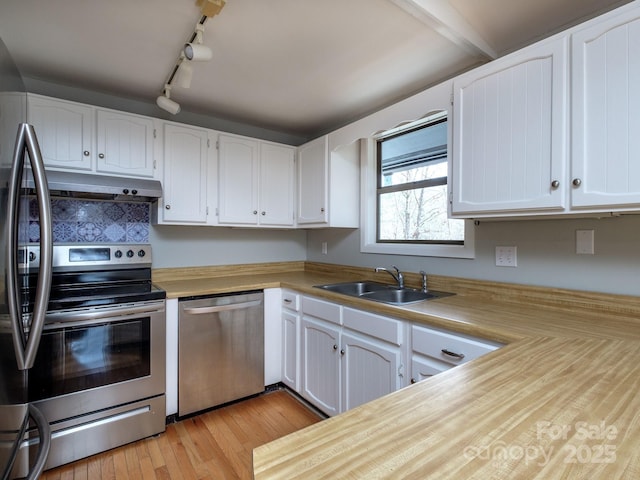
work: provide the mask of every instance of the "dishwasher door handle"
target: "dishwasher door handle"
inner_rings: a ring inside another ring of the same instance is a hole
[[[257,300],[248,302],[238,303],[223,305],[200,307],[194,307],[184,308],[184,313],[196,315],[225,311],[241,309],[257,306],[261,304],[262,300]]]

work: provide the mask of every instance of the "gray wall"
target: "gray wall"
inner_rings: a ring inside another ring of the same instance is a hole
[[[152,225],[150,231],[150,241],[153,247],[153,268],[161,268],[221,265],[289,261],[300,261],[306,259],[306,232],[293,230],[234,229],[223,227],[196,227]]]
[[[455,259],[372,254],[360,254],[360,230],[328,230],[308,231],[307,260],[368,267],[397,265],[402,271],[417,272],[423,268],[427,273],[450,276],[533,285],[622,294],[640,295],[640,214],[613,218],[589,219],[521,220],[517,221],[481,222],[476,228],[476,259]],[[593,229],[595,233],[595,255],[576,255],[575,250],[575,233],[576,229]],[[517,267],[495,267],[495,246],[517,246]],[[321,244],[325,240],[328,244],[328,255],[321,254]]]

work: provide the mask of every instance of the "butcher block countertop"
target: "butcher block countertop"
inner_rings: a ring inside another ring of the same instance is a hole
[[[435,276],[429,278],[429,288],[457,293],[451,297],[399,307],[362,300],[318,289],[314,285],[365,278],[385,282],[391,279],[364,269],[307,263],[258,265],[255,270],[234,269],[234,275],[225,270],[154,271],[154,282],[167,291],[169,298],[275,287],[290,288],[353,307],[501,342],[507,345],[487,355],[255,449],[254,454],[254,479],[313,479],[326,478],[355,479],[393,478],[476,479],[640,479],[640,298],[475,281]],[[406,274],[408,285],[420,283],[417,274]]]

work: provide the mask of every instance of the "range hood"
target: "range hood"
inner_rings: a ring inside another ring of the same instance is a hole
[[[109,176],[105,175],[55,171],[47,171],[46,175],[51,196],[127,201],[132,202],[153,202],[162,196],[162,186],[159,180]],[[31,178],[27,183],[27,187],[34,188],[33,181]]]

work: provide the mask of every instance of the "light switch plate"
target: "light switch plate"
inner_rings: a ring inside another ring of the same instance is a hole
[[[507,267],[517,267],[517,246],[496,246],[496,266]]]
[[[576,230],[576,254],[589,254],[593,255],[595,253],[594,244],[594,230]]]

